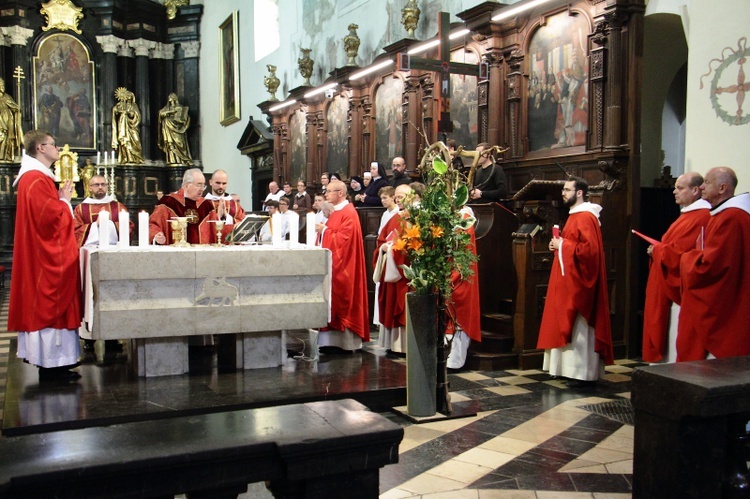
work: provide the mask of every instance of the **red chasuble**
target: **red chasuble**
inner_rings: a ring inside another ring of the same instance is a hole
[[[478,265],[475,261],[472,265],[473,275],[466,280],[462,280],[459,273],[453,271],[451,278],[453,289],[451,301],[447,304],[449,314],[453,316],[461,329],[474,341],[481,342],[481,323]],[[475,225],[468,230],[471,238],[470,247],[472,253],[476,255],[476,248]],[[453,321],[447,320],[446,334],[453,334]]]
[[[403,274],[403,270],[399,267],[400,280],[395,282],[385,282],[385,272],[382,273],[379,289],[379,294],[376,298],[378,302],[380,322],[384,327],[391,329],[406,326],[406,311],[405,296],[409,290],[408,283]],[[395,235],[391,236],[390,240],[395,240],[397,235],[402,233],[402,213],[398,213],[390,218],[379,234],[374,254],[373,267],[377,259],[380,247],[389,240],[389,236],[395,231]],[[404,252],[400,251],[393,251],[394,263],[398,266],[406,263]]]
[[[644,311],[643,344],[643,360],[649,362],[657,362],[663,358],[668,335],[670,311],[672,303],[680,304],[680,259],[683,253],[695,248],[696,240],[710,218],[710,212],[706,203],[706,207],[683,212],[662,237],[661,244],[654,245],[651,257],[651,263],[646,290],[646,297]]]
[[[677,361],[703,360],[708,352],[718,358],[750,355],[750,293],[747,288],[750,282],[750,194],[746,193],[731,198],[714,210],[706,228],[704,251],[694,249],[683,254],[680,265],[682,289],[682,302],[678,326]]]
[[[352,204],[348,203],[342,209],[333,211],[328,219],[321,246],[332,251],[331,308],[331,321],[328,328],[341,331],[347,328],[359,336],[365,341],[369,341],[369,317],[366,274],[363,240],[358,214]]]
[[[82,203],[75,207],[74,212],[75,234],[77,243],[79,247],[85,243],[89,233],[91,225],[97,221],[99,212],[105,210],[110,212],[110,218],[119,231],[119,215],[120,211],[128,211],[125,205],[116,201],[112,201],[108,203]],[[129,229],[131,237],[134,229],[134,224],[131,220],[129,223]]]
[[[8,330],[27,332],[37,331],[44,328],[67,329],[75,330],[80,326],[82,317],[80,288],[79,250],[75,240],[73,216],[67,203],[59,200],[58,188],[53,180],[37,170],[23,173],[18,183],[13,260],[13,274],[9,307]]]
[[[549,282],[537,347],[541,349],[562,348],[571,342],[573,326],[577,315],[580,314],[595,331],[595,350],[606,364],[613,364],[613,357],[606,278],[606,270],[601,232],[597,217],[588,211],[570,214],[563,231],[562,259],[564,264],[564,276],[556,251]]]
[[[210,244],[216,242],[216,225],[208,221],[218,219],[212,203],[200,197],[197,201],[185,198],[183,188],[174,193],[163,196],[156,206],[149,220],[149,235],[151,242],[158,232],[162,232],[167,238],[167,245],[173,243],[170,219],[177,217],[189,217],[187,235],[187,242],[191,244]],[[226,226],[221,234],[225,235],[228,233]]]

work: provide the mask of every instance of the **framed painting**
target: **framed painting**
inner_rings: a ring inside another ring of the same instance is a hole
[[[378,87],[375,97],[376,137],[375,151],[376,155],[375,159],[389,168],[393,157],[402,155],[402,101],[404,89],[404,83],[401,78],[388,75],[383,78],[382,84]]]
[[[585,16],[572,16],[565,12],[549,17],[546,25],[541,27],[534,33],[529,46],[529,77],[527,97],[528,125],[528,152],[585,145],[589,123],[588,92],[589,87],[587,38],[590,30]]]
[[[289,122],[290,156],[289,179],[283,179],[288,180],[293,184],[300,179],[304,179],[303,171],[306,172],[307,152],[307,146],[306,142],[307,132],[306,128],[307,120],[307,115],[305,111],[298,109],[290,116]]]
[[[238,11],[234,11],[219,27],[219,66],[220,121],[221,125],[226,126],[240,120],[239,67]]]
[[[467,150],[474,150],[478,142],[478,101],[477,97],[478,81],[477,76],[451,74],[451,91],[450,110],[453,126],[453,131],[450,135],[456,142]],[[469,64],[479,64],[479,58],[473,51],[463,49],[451,52],[451,61]]]
[[[34,128],[47,130],[55,137],[58,145],[68,144],[71,150],[96,150],[97,122],[94,63],[91,59],[89,50],[79,39],[72,35],[63,33],[54,33],[42,38],[32,62],[34,111],[33,116]]]
[[[347,118],[349,107],[349,100],[344,96],[340,94],[331,101],[326,113],[327,135],[327,167],[326,171],[330,173],[337,173],[343,179],[348,177],[348,125]]]

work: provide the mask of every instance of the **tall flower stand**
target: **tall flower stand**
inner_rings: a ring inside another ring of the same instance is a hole
[[[407,413],[413,417],[428,417],[436,415],[437,351],[438,322],[437,309],[437,295],[419,295],[410,291],[406,296],[407,378]]]

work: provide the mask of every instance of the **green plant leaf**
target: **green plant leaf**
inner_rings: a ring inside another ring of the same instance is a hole
[[[433,159],[433,169],[437,174],[442,175],[446,173],[448,168],[447,164],[440,157],[436,157],[434,158]]]
[[[462,207],[468,202],[469,194],[468,187],[464,184],[460,184],[456,189],[454,193],[454,197],[456,208],[460,209]]]

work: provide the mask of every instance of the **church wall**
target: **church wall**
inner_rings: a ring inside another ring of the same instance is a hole
[[[715,77],[719,62],[711,63],[712,72],[703,79],[704,86],[700,88],[701,76],[709,71],[709,63],[712,59],[731,58],[738,50],[739,40],[745,36],[744,47],[750,51],[750,32],[746,21],[750,18],[750,3],[746,0],[726,0],[719,2],[711,0],[693,0],[690,4],[688,42],[689,47],[686,146],[686,170],[704,173],[712,166],[728,166],[734,169],[739,179],[738,193],[750,190],[750,163],[748,159],[750,132],[750,122],[743,125],[731,125],[718,117],[711,104],[710,95],[711,80]],[[719,85],[725,87],[737,84],[739,66],[735,60],[722,72]],[[719,97],[719,102],[732,117],[737,111],[736,93]],[[744,62],[745,84],[750,80],[750,62]],[[750,114],[750,107],[746,98],[742,109],[746,120]]]

